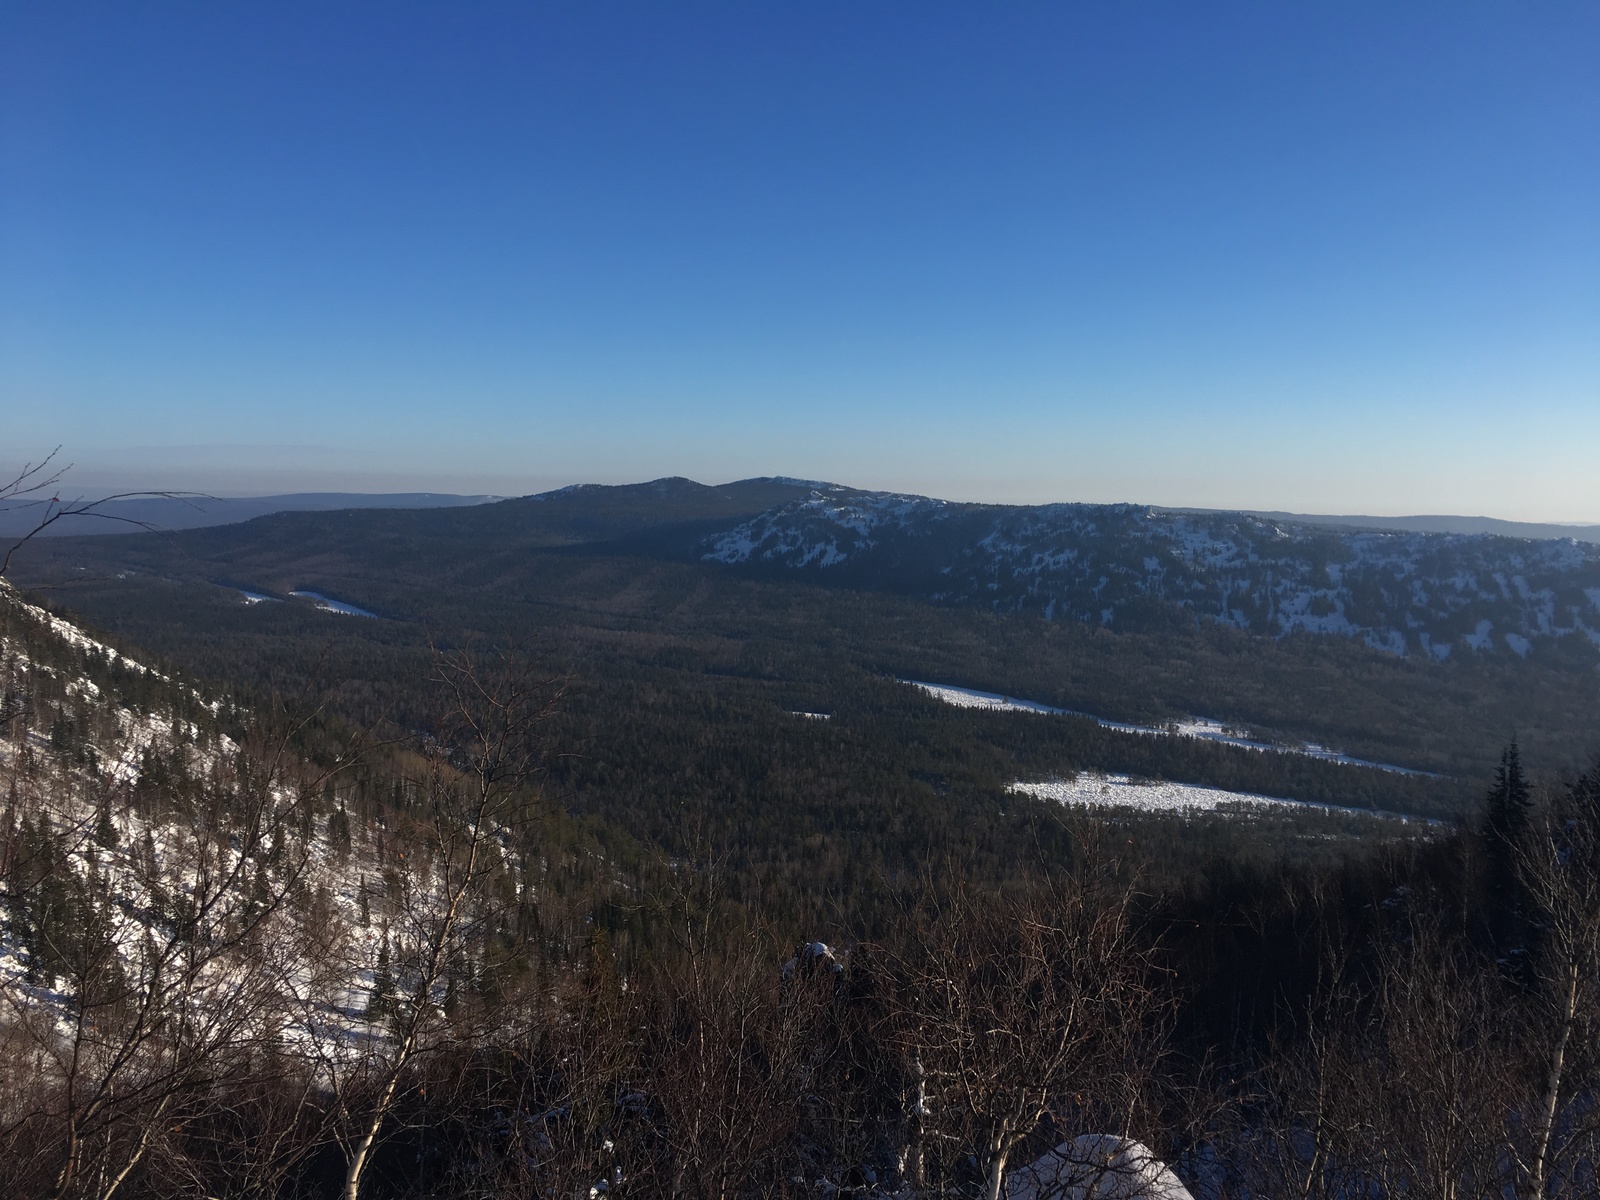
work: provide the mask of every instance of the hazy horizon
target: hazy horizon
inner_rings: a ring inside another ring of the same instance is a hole
[[[244,491],[237,487],[186,488],[175,483],[152,483],[148,475],[89,475],[74,467],[63,477],[61,486],[55,489],[62,498],[98,499],[114,493],[163,491],[196,493],[222,500],[246,500],[298,495],[394,496],[431,494],[497,500],[537,495],[576,485],[628,486],[669,478],[686,478],[695,483],[715,487],[758,478],[788,478],[840,485],[866,491],[895,492],[957,502],[1029,505],[1060,503],[1128,503],[1166,509],[1208,511],[1235,511],[1328,517],[1371,517],[1383,520],[1402,518],[1454,517],[1600,529],[1600,521],[1548,519],[1528,520],[1491,513],[1416,509],[1400,512],[1381,512],[1373,510],[1291,509],[1277,504],[1221,506],[1180,503],[1163,503],[1136,496],[1089,498],[1059,494],[1017,499],[981,494],[959,495],[926,489],[881,486],[850,479],[834,479],[775,471],[761,471],[737,476],[698,478],[681,471],[636,478],[600,479],[557,479],[503,490],[442,487],[402,486],[405,477],[398,477],[397,486],[291,486]],[[81,486],[84,479],[103,479],[101,486]],[[517,485],[516,477],[506,481]]]
[[[61,444],[77,489],[168,488],[248,495],[327,491],[525,494],[573,483],[782,474],[955,499],[1019,503],[1065,500],[1388,516],[1436,513],[1567,524],[1600,524],[1592,461],[1600,432],[1600,8],[1483,5],[926,6],[875,5],[347,6],[13,5],[0,12],[0,404],[8,416],[0,472]]]

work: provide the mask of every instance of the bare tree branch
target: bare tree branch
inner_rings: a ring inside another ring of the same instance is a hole
[[[203,493],[161,490],[121,492],[90,500],[80,497],[64,501],[60,497],[58,484],[73,467],[70,463],[56,467],[51,467],[60,450],[59,445],[39,463],[25,463],[15,476],[0,486],[0,512],[39,510],[32,527],[11,543],[0,557],[0,578],[4,578],[16,553],[25,545],[61,520],[84,517],[130,525],[148,532],[158,531],[159,526],[152,522],[104,511],[103,506],[120,501],[135,499],[168,499],[191,505],[196,499],[215,499]],[[46,491],[51,493],[48,498],[42,496]]]

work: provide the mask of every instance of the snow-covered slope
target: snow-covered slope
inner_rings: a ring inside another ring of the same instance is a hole
[[[1168,619],[1180,611],[1266,635],[1338,634],[1396,654],[1423,654],[1442,660],[1454,654],[1492,651],[1526,656],[1542,644],[1571,639],[1593,650],[1600,648],[1600,547],[1574,541],[1322,528],[1233,513],[1177,513],[1130,505],[989,506],[822,486],[803,499],[777,507],[707,539],[697,551],[703,560],[748,570],[826,578],[850,586],[905,591],[939,603],[968,604],[1116,626]]]
[[[361,900],[381,871],[363,844],[335,846],[325,834],[333,773],[303,760],[283,743],[241,746],[230,732],[241,727],[237,710],[91,637],[71,622],[26,602],[0,580],[0,1033],[25,1028],[44,1054],[68,1054],[96,1015],[83,998],[120,989],[149,1007],[159,992],[184,1011],[215,1013],[249,991],[256,1020],[265,991],[274,991],[273,1037],[303,1043],[331,1032],[341,1046],[362,1035],[378,935]],[[308,942],[303,928],[314,916],[322,933],[339,927],[339,961],[313,964],[301,952]],[[259,953],[250,958],[227,943],[243,931]]]

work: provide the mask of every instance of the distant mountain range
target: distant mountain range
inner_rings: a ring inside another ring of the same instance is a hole
[[[223,498],[204,496],[180,497],[152,497],[110,501],[96,506],[92,515],[66,516],[43,531],[44,536],[66,536],[140,532],[149,529],[170,531],[232,524],[279,512],[357,509],[412,509],[476,505],[494,501],[499,497],[425,493],[298,493],[263,497]],[[37,526],[45,511],[41,504],[13,502],[0,508],[0,537],[21,537]]]
[[[1589,752],[1600,689],[1600,546],[1580,541],[1325,526],[1237,513],[1178,512],[1132,505],[1003,506],[957,503],[793,479],[751,479],[712,487],[674,478],[623,486],[586,485],[475,506],[284,511],[239,523],[151,536],[44,537],[12,559],[12,582],[69,606],[103,631],[173,656],[198,676],[275,686],[281,653],[318,655],[335,642],[350,680],[403,677],[385,675],[433,631],[466,630],[491,639],[536,638],[575,670],[623,688],[686,687],[697,703],[726,686],[768,694],[775,712],[838,712],[885,678],[908,678],[1011,695],[1125,722],[1151,724],[1198,713],[1280,739],[1330,745],[1356,757],[1446,772],[1491,762],[1513,730],[1527,731],[1524,748],[1576,768]],[[1260,794],[1302,796],[1258,780]]]
[[[1521,522],[1478,516],[1424,515],[1385,517],[1354,515],[1322,515],[1260,510],[1243,510],[1245,514],[1269,520],[1328,526],[1394,530],[1410,532],[1462,534],[1486,534],[1529,539],[1571,539],[1600,544],[1600,525],[1579,525]],[[1210,513],[1226,512],[1231,510],[1175,509],[1163,511]]]
[[[477,506],[505,499],[497,496],[432,493],[355,493],[334,492],[245,497],[140,498],[110,502],[96,507],[97,516],[65,519],[46,530],[46,536],[72,536],[144,531],[146,527],[162,530],[178,530],[232,524],[282,512],[360,509],[414,509]],[[1600,544],[1600,526],[1518,522],[1486,517],[1431,515],[1393,517],[1303,514],[1282,511],[1156,508],[1159,512],[1246,515],[1279,522],[1430,533],[1487,534],[1530,539],[1572,539]],[[826,489],[838,487],[827,482],[765,476],[706,489],[721,499],[711,502],[714,509],[726,509],[729,498],[747,499],[759,488],[770,494],[785,489]],[[644,484],[615,486],[581,484],[522,498],[526,500],[596,500],[634,489],[674,488],[694,482],[675,477]],[[0,505],[0,537],[16,537],[33,529],[41,511],[37,505]]]
[[[757,478],[713,487],[670,477],[631,486],[580,485],[512,500],[432,494],[318,494],[217,501],[125,501],[110,509],[117,515],[171,529],[231,525],[187,534],[186,553],[229,562],[227,577],[247,577],[246,564],[289,563],[333,547],[355,562],[430,561],[514,571],[530,552],[556,550],[693,563],[743,575],[907,595],[939,605],[985,608],[1132,630],[1209,620],[1267,636],[1342,635],[1394,654],[1445,658],[1487,654],[1593,659],[1600,650],[1600,543],[1567,535],[1583,529],[1452,517],[1376,518],[1168,509],[1126,504],[1014,506],[960,503],[788,478]],[[83,519],[79,530],[133,529],[138,526]]]

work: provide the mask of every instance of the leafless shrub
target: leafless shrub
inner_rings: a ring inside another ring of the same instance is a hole
[[[181,1133],[207,1106],[210,1080],[254,1078],[254,1063],[280,1044],[285,1015],[279,981],[291,972],[288,909],[310,866],[310,847],[295,838],[302,810],[321,791],[322,775],[289,751],[284,735],[244,748],[221,747],[193,771],[145,837],[107,846],[92,837],[94,805],[71,785],[37,796],[32,852],[44,857],[34,885],[51,898],[33,909],[51,918],[30,924],[36,971],[0,980],[7,1073],[30,1082],[25,1099],[0,1135],[24,1152],[0,1165],[0,1171],[51,1182],[40,1194],[109,1200],[137,1175],[178,1180],[186,1174]],[[162,842],[159,855],[147,852],[153,835]],[[12,910],[28,897],[13,889]]]
[[[186,501],[200,497],[198,493],[167,491],[138,491],[119,493],[91,500],[78,497],[61,500],[60,485],[71,468],[71,464],[56,465],[59,445],[38,463],[27,462],[12,476],[0,484],[0,511],[23,511],[30,514],[31,524],[22,535],[11,540],[0,555],[0,579],[4,578],[17,551],[34,538],[60,521],[78,518],[90,518],[131,525],[149,532],[156,527],[149,522],[105,511],[106,506],[120,500],[139,499],[170,499]]]
[[[378,907],[385,925],[386,980],[374,977],[369,1012],[373,1025],[351,1054],[347,1029],[335,1028],[319,1048],[321,1070],[333,1092],[339,1138],[347,1159],[343,1195],[356,1200],[370,1156],[412,1070],[428,1058],[490,1035],[505,1036],[503,1007],[459,994],[466,977],[497,967],[500,950],[490,937],[513,880],[507,861],[529,851],[530,826],[538,817],[528,787],[543,764],[542,730],[560,701],[561,681],[514,647],[486,658],[471,650],[434,653],[434,681],[439,698],[435,723],[415,761],[419,769],[411,783],[416,802],[403,814],[391,849],[390,884]]]
[[[906,1173],[914,1187],[958,1180],[964,1168],[979,1179],[980,1195],[997,1200],[1015,1151],[1050,1129],[1136,1131],[1151,1118],[1155,1070],[1161,1056],[1163,1002],[1151,946],[1141,935],[1133,916],[1134,891],[1091,845],[1085,866],[1071,874],[1050,876],[1019,895],[1003,899],[973,897],[957,886],[923,908],[908,947],[891,955],[900,980],[896,1036],[921,1086],[913,1108]]]
[[[1595,1045],[1600,1033],[1600,770],[1598,766],[1550,801],[1519,850],[1517,873],[1534,913],[1537,941],[1533,949],[1534,987],[1524,1006],[1523,1038],[1528,1065],[1527,1084],[1519,1098],[1525,1116],[1511,1150],[1519,1178],[1519,1195],[1535,1200],[1551,1195],[1574,1195],[1595,1183],[1597,1142],[1600,1138],[1600,1068]]]

